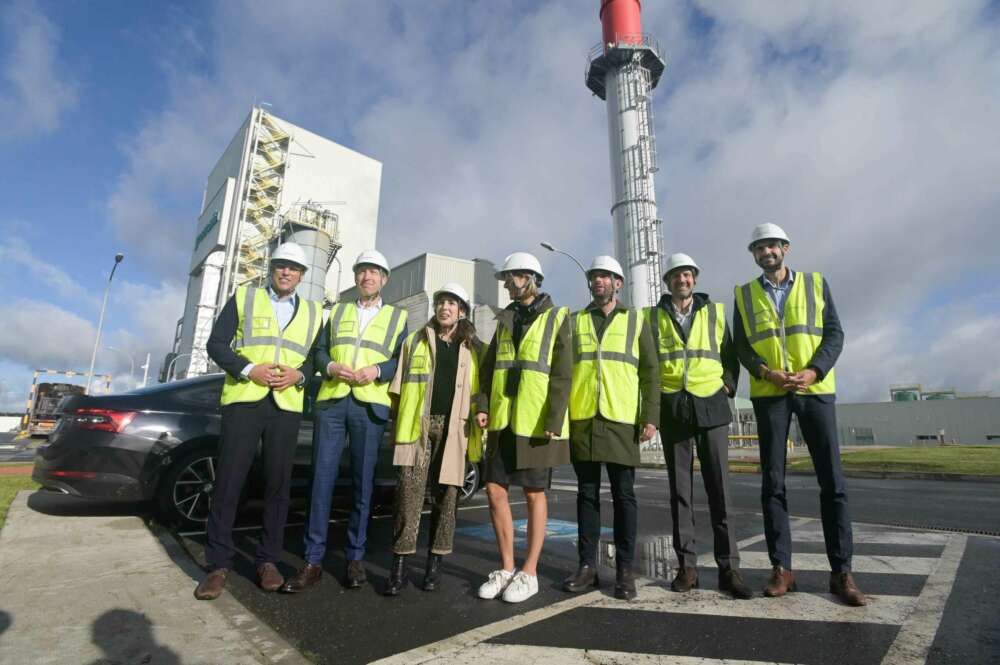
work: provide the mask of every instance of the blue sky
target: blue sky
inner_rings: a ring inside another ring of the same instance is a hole
[[[151,351],[155,373],[181,312],[187,265],[206,175],[254,102],[269,102],[275,114],[384,162],[379,244],[394,263],[424,251],[495,259],[546,240],[586,258],[611,250],[605,108],[583,85],[586,51],[601,38],[596,0],[388,2],[112,2],[15,0],[0,7],[0,141],[7,157],[0,185],[0,281],[9,286],[0,341],[0,410],[21,406],[35,366],[87,368],[104,283],[116,250],[127,255],[115,278],[104,341],[141,357]],[[838,379],[844,400],[884,400],[889,383],[906,382],[1000,392],[1000,292],[997,285],[1000,205],[1000,13],[997,2],[726,2],[644,2],[644,28],[661,40],[669,67],[653,97],[661,169],[656,183],[667,251],[690,252],[705,269],[699,287],[730,306],[732,285],[756,272],[745,250],[746,234],[759,221],[776,221],[792,235],[791,266],[825,272],[849,336]],[[543,255],[553,295],[574,307],[583,303],[573,265]],[[98,369],[128,373],[126,355],[104,350]]]

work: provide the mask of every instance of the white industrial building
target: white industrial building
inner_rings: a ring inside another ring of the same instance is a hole
[[[510,303],[507,292],[495,277],[496,268],[491,261],[483,259],[468,260],[425,252],[392,268],[389,281],[382,293],[383,301],[405,309],[408,313],[408,330],[412,331],[426,324],[433,315],[433,293],[446,282],[456,282],[466,289],[473,301],[471,319],[475,325],[479,338],[488,343],[495,330],[495,313]],[[359,294],[355,286],[341,292],[341,299],[347,301],[356,300]],[[345,267],[349,280],[354,280],[348,263]]]
[[[173,352],[166,359],[162,374],[168,377],[192,376],[212,371],[205,347],[216,314],[240,284],[266,284],[269,255],[282,242],[293,240],[303,246],[312,263],[298,291],[304,298],[333,300],[342,286],[337,279],[359,252],[375,247],[382,163],[254,107],[209,174],[196,227],[185,309],[177,325]]]

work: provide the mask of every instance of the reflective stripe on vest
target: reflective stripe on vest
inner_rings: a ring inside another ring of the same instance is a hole
[[[574,366],[569,408],[571,420],[592,419],[598,412],[608,420],[629,424],[637,423],[639,404],[639,334],[642,323],[639,312],[627,309],[624,316],[616,314],[606,326],[602,337],[598,339],[590,310],[584,310],[574,314],[573,346],[574,354]]]
[[[715,394],[723,387],[721,355],[720,350],[725,331],[725,315],[722,303],[710,303],[695,312],[686,344],[677,332],[671,315],[658,305],[646,309],[646,319],[650,324],[659,360],[662,393],[674,393],[685,390],[698,397],[708,397]]]
[[[433,365],[425,328],[411,333],[404,342],[404,353],[407,363],[404,372],[400,393],[400,400],[395,429],[396,434],[395,439],[396,444],[411,444],[420,441],[425,417],[430,416],[430,403],[427,399],[428,390],[433,390]],[[479,393],[479,356],[474,349],[470,349],[469,373],[467,378],[471,396]],[[481,430],[473,424],[470,428],[468,445],[472,446],[474,437],[480,437],[477,454],[481,454]],[[474,410],[475,405],[470,401],[470,410]],[[468,418],[473,418],[475,414],[470,412]],[[479,461],[477,457],[471,461]]]
[[[245,286],[238,288],[235,295],[238,315],[237,331],[232,347],[254,364],[268,364],[277,363],[297,367],[303,364],[322,325],[321,305],[317,302],[300,299],[294,316],[284,329],[280,328],[266,289]],[[221,398],[221,405],[245,402],[255,402],[265,397],[271,390],[266,386],[261,386],[249,380],[237,380],[227,374]],[[303,409],[303,388],[292,386],[281,391],[274,392],[275,402],[280,409],[301,413]]]
[[[548,397],[549,375],[557,330],[569,314],[567,307],[553,307],[539,315],[524,334],[519,346],[515,346],[510,330],[503,326],[497,328],[496,360],[490,395],[490,431],[501,431],[509,425],[516,435],[527,437],[544,437],[544,422],[548,412],[549,401]],[[512,397],[506,394],[507,378],[511,370],[520,370],[516,396]],[[557,438],[568,438],[568,411]]]
[[[388,305],[383,305],[361,334],[358,333],[359,325],[358,309],[354,303],[340,303],[331,310],[328,335],[331,360],[348,366],[353,369],[359,369],[389,360],[407,319],[406,310]],[[338,377],[324,379],[317,396],[317,401],[341,398],[352,392],[359,401],[389,406],[391,403],[388,390],[391,377],[383,377],[364,386],[352,386]]]
[[[769,368],[795,372],[807,368],[822,341],[824,304],[823,295],[823,278],[821,273],[798,272],[785,299],[783,317],[780,321],[774,303],[757,279],[735,288],[735,296],[747,338],[755,352],[764,359]],[[751,375],[751,397],[785,395],[784,391],[767,381]],[[835,392],[835,375],[832,369],[825,377],[807,389],[806,394],[831,394]]]

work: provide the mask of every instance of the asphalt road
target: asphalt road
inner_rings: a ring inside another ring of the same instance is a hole
[[[796,517],[794,546],[799,592],[784,599],[732,600],[717,593],[706,510],[697,512],[702,590],[682,596],[668,591],[667,578],[675,563],[669,544],[670,523],[664,470],[639,470],[636,484],[640,502],[638,567],[647,579],[638,601],[625,604],[610,597],[614,571],[605,567],[601,591],[574,597],[560,590],[560,581],[575,568],[575,478],[568,468],[557,473],[550,496],[549,534],[540,567],[540,594],[519,605],[477,599],[475,590],[497,561],[484,495],[462,507],[455,553],[445,559],[443,587],[430,594],[419,589],[426,540],[410,564],[410,584],[397,599],[379,596],[390,563],[391,519],[384,511],[373,520],[366,563],[370,585],[353,592],[341,586],[345,529],[341,514],[332,525],[323,581],[314,590],[295,596],[262,593],[255,587],[252,559],[258,533],[253,514],[244,515],[236,539],[241,555],[228,587],[233,596],[313,660],[322,663],[361,663],[395,656],[397,662],[472,662],[486,657],[498,662],[572,661],[587,655],[601,662],[614,662],[626,654],[647,654],[687,663],[729,660],[807,663],[983,663],[1000,661],[999,581],[994,570],[1000,555],[1000,538],[881,526],[901,524],[1000,532],[1000,484],[945,481],[850,479],[849,488],[855,531],[855,576],[861,588],[876,598],[868,609],[843,608],[826,593],[828,574],[819,522],[818,490],[811,476],[788,476],[789,508]],[[759,475],[732,474],[733,522],[742,552],[744,577],[753,588],[761,589],[769,573],[759,511]],[[302,514],[294,513],[288,529],[282,571],[290,575],[302,562]],[[180,539],[196,561],[203,561],[203,534],[190,534]],[[602,520],[609,533],[613,522],[608,494]],[[524,519],[524,505],[514,505],[515,520]],[[698,506],[706,506],[699,490]]]

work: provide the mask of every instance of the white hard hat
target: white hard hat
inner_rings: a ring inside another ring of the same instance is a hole
[[[441,286],[433,295],[433,301],[436,302],[439,295],[444,294],[452,295],[459,299],[465,307],[467,312],[471,311],[470,300],[467,292],[460,284],[453,282],[448,282]]]
[[[669,256],[666,263],[666,269],[663,276],[664,283],[666,282],[670,273],[674,270],[679,268],[686,267],[692,268],[697,276],[700,272],[700,268],[693,259],[689,255],[682,253],[674,253]]]
[[[372,249],[361,252],[352,266],[352,270],[356,270],[358,266],[366,264],[370,265],[374,265],[384,270],[387,276],[390,274],[390,267],[384,255],[376,250]]]
[[[612,273],[624,281],[625,278],[620,263],[613,257],[606,255],[599,255],[594,258],[587,272],[589,277],[589,273],[596,270],[600,270]]]
[[[504,273],[511,271],[530,271],[537,274],[539,284],[544,278],[540,263],[534,255],[526,252],[514,252],[506,258],[502,268],[495,273],[495,278],[499,280],[504,280]]]
[[[270,262],[279,261],[285,261],[297,264],[302,267],[304,271],[308,270],[309,266],[304,250],[297,244],[293,242],[287,242],[280,245],[270,257]]]
[[[775,224],[771,223],[764,223],[755,227],[752,232],[748,249],[752,249],[753,245],[757,242],[761,240],[775,239],[784,241],[786,243],[790,243],[788,236],[782,228]]]

